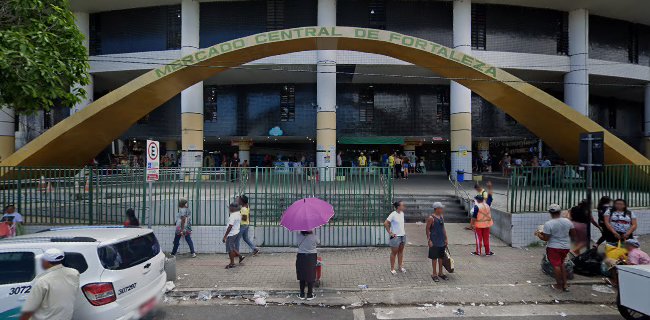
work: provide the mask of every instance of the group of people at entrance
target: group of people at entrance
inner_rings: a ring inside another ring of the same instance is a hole
[[[431,279],[435,282],[449,279],[443,270],[453,271],[453,262],[448,247],[448,240],[444,217],[444,205],[440,202],[434,202],[432,208],[433,212],[427,219],[425,230],[428,246],[428,257],[432,263],[432,270]],[[494,255],[490,248],[490,228],[493,224],[491,213],[492,193],[492,186],[488,183],[488,191],[476,186],[481,191],[476,196],[472,215],[470,229],[474,231],[476,242],[475,250],[471,252],[472,255],[489,257]],[[391,248],[390,259],[390,272],[394,275],[407,272],[403,258],[405,246],[407,239],[405,227],[405,213],[406,207],[403,201],[397,201],[393,204],[394,210],[386,219],[384,223],[385,229],[389,236],[389,244]]]
[[[591,266],[596,271],[590,271],[590,275],[597,275],[602,272],[609,277],[604,280],[611,285],[617,286],[617,265],[650,265],[650,256],[640,249],[641,245],[634,235],[637,225],[637,218],[635,213],[628,209],[626,201],[622,199],[613,200],[609,197],[605,196],[600,199],[597,208],[597,218],[593,218],[591,207],[586,200],[566,212],[557,204],[551,204],[548,209],[552,218],[534,233],[539,239],[547,242],[546,251],[546,257],[551,265],[556,282],[551,287],[559,291],[568,291],[569,271],[566,267],[569,259],[573,268],[588,271],[586,267]],[[601,232],[601,237],[589,248],[591,242],[587,229],[592,225]],[[598,252],[599,247],[605,242],[604,253]]]

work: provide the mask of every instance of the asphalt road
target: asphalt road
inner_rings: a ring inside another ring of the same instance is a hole
[[[312,320],[316,319],[339,320],[376,320],[383,319],[401,320],[438,318],[443,319],[457,318],[468,319],[514,319],[537,320],[557,319],[578,320],[618,320],[622,319],[613,307],[598,305],[539,305],[488,307],[461,307],[464,315],[458,315],[458,306],[374,307],[349,309],[318,307],[310,307],[291,305],[280,306],[230,305],[166,305],[161,308],[153,318],[157,320],[178,319],[190,319],[266,320],[271,319]]]

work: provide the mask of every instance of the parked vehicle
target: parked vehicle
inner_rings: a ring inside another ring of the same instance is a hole
[[[618,272],[619,289],[617,303],[619,311],[624,318],[629,320],[634,319],[642,319],[646,320],[650,319],[650,304],[648,304],[648,290],[650,287],[650,265],[623,265],[617,266]]]
[[[31,282],[42,270],[36,256],[51,248],[57,248],[65,252],[64,265],[78,270],[80,274],[80,286],[74,309],[74,319],[118,319],[123,320],[140,318],[150,312],[163,296],[166,280],[165,257],[152,230],[136,228],[94,226],[96,227],[76,227],[56,228],[37,233],[0,241],[0,310],[0,319],[11,319],[20,314],[20,309],[31,289]]]

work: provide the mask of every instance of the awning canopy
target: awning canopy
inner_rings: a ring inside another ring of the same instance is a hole
[[[404,145],[405,141],[404,137],[342,137],[338,139],[338,144],[357,144],[378,145]]]

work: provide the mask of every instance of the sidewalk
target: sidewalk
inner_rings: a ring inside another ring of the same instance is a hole
[[[540,271],[540,261],[545,249],[540,247],[521,249],[512,248],[493,238],[492,250],[497,254],[492,257],[476,257],[469,254],[474,248],[473,233],[463,229],[464,224],[446,224],[450,240],[450,250],[455,260],[456,270],[449,280],[435,283],[430,278],[431,264],[427,257],[428,249],[425,245],[424,225],[409,224],[407,231],[409,244],[405,252],[405,266],[407,273],[394,276],[389,273],[389,248],[321,249],[318,254],[324,259],[322,285],[318,292],[322,298],[317,302],[333,305],[350,303],[354,301],[383,304],[412,304],[437,302],[456,303],[467,302],[492,304],[505,303],[519,303],[523,300],[529,303],[553,303],[559,301],[609,304],[615,301],[615,294],[592,291],[592,284],[601,284],[601,277],[589,278],[576,275],[570,293],[557,293],[548,287],[554,280]],[[272,248],[262,248],[262,252],[256,257],[248,256],[243,265],[231,270],[224,270],[227,260],[226,254],[200,255],[195,260],[186,255],[179,256],[177,262],[178,279],[175,283],[177,287],[171,296],[191,295],[201,290],[211,290],[216,295],[232,295],[249,294],[261,290],[273,293],[270,299],[286,303],[295,300],[294,295],[287,297],[287,292],[295,293],[297,286],[294,263],[295,252],[278,252]],[[367,285],[368,289],[360,290],[359,285]]]

